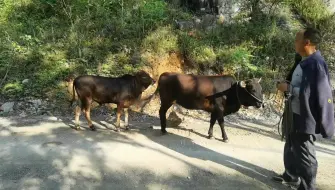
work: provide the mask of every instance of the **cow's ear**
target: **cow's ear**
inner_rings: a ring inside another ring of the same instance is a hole
[[[239,84],[242,88],[245,88],[246,86],[246,82],[244,81],[240,81]]]

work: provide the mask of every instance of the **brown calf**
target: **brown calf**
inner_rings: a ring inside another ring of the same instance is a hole
[[[94,76],[88,75],[80,76],[75,79],[73,83],[73,93],[73,97],[71,103],[76,99],[75,94],[77,94],[79,103],[75,109],[75,119],[76,129],[79,129],[79,118],[82,110],[85,114],[85,116],[89,126],[92,130],[96,130],[95,126],[94,126],[90,117],[90,106],[93,100],[94,101],[100,104],[113,103],[117,104],[117,120],[116,125],[117,131],[119,131],[120,123],[120,119],[122,108],[125,112],[125,125],[128,130],[128,108],[135,102],[140,99],[142,92],[155,82],[149,75],[149,74],[143,71],[141,71],[133,75],[124,75],[124,76],[115,78],[111,77]]]

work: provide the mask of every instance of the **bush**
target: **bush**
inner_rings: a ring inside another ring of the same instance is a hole
[[[2,94],[6,96],[10,96],[19,97],[23,92],[23,86],[20,82],[16,81],[17,82],[7,83],[2,89]]]
[[[100,73],[103,75],[108,76],[113,76],[115,77],[120,76],[126,74],[131,74],[138,71],[141,67],[142,65],[141,63],[135,64],[131,64],[130,57],[130,56],[123,52],[116,54],[112,54],[108,56],[105,62],[105,63],[102,64]]]
[[[223,70],[224,67],[225,73],[234,74],[234,75],[240,73],[256,72],[258,70],[257,66],[253,65],[252,62],[254,56],[252,54],[256,47],[254,46],[252,42],[246,42],[237,46],[233,46],[231,47],[225,46],[217,50],[217,57],[218,61],[223,65],[220,65]]]
[[[106,2],[101,0],[93,1],[84,1],[80,0],[68,1],[42,0],[26,0],[22,1],[0,1],[0,77],[10,70],[8,75],[3,84],[11,84],[26,78],[30,79],[34,82],[28,95],[35,95],[31,92],[45,92],[58,86],[58,81],[63,80],[68,73],[86,74],[120,75],[134,72],[141,67],[141,63],[129,63],[133,52],[141,49],[143,40],[144,48],[153,51],[157,49],[162,53],[175,48],[173,44],[177,37],[171,32],[171,28],[167,27],[152,33],[159,27],[167,24],[169,19],[169,8],[166,2],[159,0],[135,1],[127,0]],[[156,40],[162,40],[164,44],[153,42]],[[14,93],[6,93],[8,99]],[[147,33],[151,33],[145,40]]]
[[[160,27],[154,31],[150,32],[144,39],[142,45],[142,49],[143,51],[147,51],[158,56],[160,56],[167,53],[171,51],[179,51],[178,44],[178,38],[176,33],[172,30],[171,26],[166,26],[168,27]]]
[[[290,5],[308,22],[306,23],[312,24],[315,26],[322,20],[330,16],[330,12],[329,12],[327,7],[322,0],[307,0],[309,1],[303,0],[291,0],[293,1],[289,1]]]

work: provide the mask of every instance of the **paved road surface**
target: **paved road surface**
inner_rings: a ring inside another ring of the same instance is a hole
[[[64,122],[54,117],[43,116],[26,119],[12,117],[8,118],[0,118],[0,189],[121,189],[200,189],[240,189],[251,190],[274,189],[290,189],[282,185],[272,182],[270,178],[275,172],[281,172],[283,168],[282,157],[283,144],[276,133],[274,128],[241,122],[237,125],[232,123],[227,124],[226,130],[230,139],[229,143],[224,143],[218,140],[210,140],[205,138],[208,128],[208,122],[194,119],[183,122],[181,126],[187,129],[176,129],[168,128],[169,134],[161,137],[157,119],[146,122],[130,122],[133,126],[131,131],[117,133],[102,126],[95,133],[84,128],[78,132],[69,127],[70,121]],[[318,145],[317,155],[319,160],[318,187],[323,190],[334,189],[335,181],[335,141],[329,141]],[[215,136],[220,137],[219,127],[215,126]]]

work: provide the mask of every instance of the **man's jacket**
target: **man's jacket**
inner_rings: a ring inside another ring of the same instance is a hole
[[[305,59],[300,64],[303,71],[302,82],[300,88],[299,98],[300,100],[300,125],[295,127],[296,132],[308,134],[321,134],[325,138],[331,138],[334,134],[334,115],[333,100],[330,82],[329,78],[328,67],[324,59],[321,55],[319,51],[318,51],[313,54]]]

